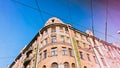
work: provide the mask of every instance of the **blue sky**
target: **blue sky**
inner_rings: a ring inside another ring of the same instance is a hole
[[[44,21],[47,21],[50,17],[54,17],[53,16],[46,14],[42,12],[42,16],[38,11],[35,10],[24,6],[11,1],[12,0],[0,0],[0,49],[0,68],[6,68],[6,66],[12,63],[15,58],[19,53],[22,48],[29,43],[39,30],[39,29],[43,27],[45,23],[41,19],[41,15],[44,19]],[[89,28],[91,29],[91,13],[90,4],[90,0],[39,0],[39,5],[41,10],[48,12],[53,15],[59,17],[63,22],[72,24],[73,26],[74,27],[80,30],[85,32],[86,29]],[[114,38],[110,37],[108,37],[108,41],[111,42],[118,42],[119,44],[120,35],[116,34],[117,31],[120,30],[120,8],[120,0],[109,0],[109,4],[108,23],[108,33],[116,38]],[[105,23],[105,0],[93,0],[93,6],[94,12],[93,10],[94,16],[94,29],[103,33],[104,33]],[[36,3],[35,5],[35,0],[15,0],[25,4],[26,4],[35,8],[37,8]],[[95,31],[95,35],[100,38],[104,40],[104,34],[99,33]],[[83,28],[86,27],[88,27],[87,28]],[[66,19],[68,20],[65,20]],[[69,20],[71,21],[68,21]],[[85,27],[82,27],[83,26]]]

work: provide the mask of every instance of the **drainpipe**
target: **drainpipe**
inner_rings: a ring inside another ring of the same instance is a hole
[[[38,66],[39,54],[40,42],[40,37],[38,37],[37,38],[36,47],[37,45],[36,52],[36,57],[35,68],[38,68]],[[40,36],[40,32],[39,35]]]
[[[38,58],[39,54],[38,56],[39,52],[39,45],[37,41],[36,46],[37,46],[36,51],[36,59],[35,64],[35,68],[38,68]]]
[[[74,46],[77,46],[74,44],[75,40],[75,38],[74,40],[71,34],[69,26],[71,25],[67,25],[68,30],[71,42],[73,49],[75,57],[76,67],[78,68],[82,68],[82,66],[80,60],[79,54],[77,54],[78,52],[78,48]],[[75,50],[76,48],[76,52]]]

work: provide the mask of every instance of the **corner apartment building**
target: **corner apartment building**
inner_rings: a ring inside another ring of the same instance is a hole
[[[92,32],[88,30],[87,29],[86,33],[78,30],[73,27],[70,25],[64,23],[59,19],[55,17],[53,17],[48,20],[45,25],[36,35],[28,45],[22,49],[20,53],[10,66],[7,68],[114,68],[120,68],[120,46],[116,44],[112,44],[104,41],[94,36]]]

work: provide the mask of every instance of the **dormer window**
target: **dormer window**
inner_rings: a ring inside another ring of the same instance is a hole
[[[54,23],[55,20],[54,19],[50,20]]]

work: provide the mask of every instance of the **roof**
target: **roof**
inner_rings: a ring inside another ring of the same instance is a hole
[[[56,17],[54,17],[50,18],[46,23],[45,26],[56,23],[60,23],[64,24],[61,20]]]

